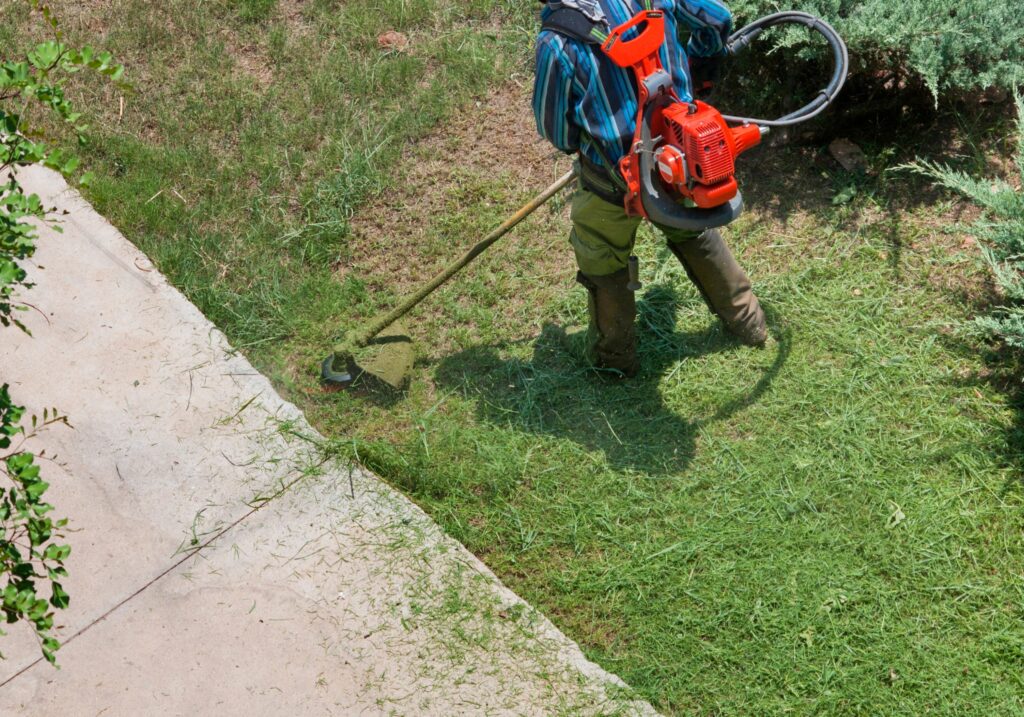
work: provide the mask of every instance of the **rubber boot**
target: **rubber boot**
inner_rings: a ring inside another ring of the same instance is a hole
[[[612,274],[603,276],[584,275],[581,271],[577,275],[577,281],[587,289],[589,294],[588,304],[590,319],[590,327],[588,334],[590,359],[597,368],[614,369],[629,377],[635,376],[639,368],[636,353],[637,344],[635,327],[636,305],[634,292],[628,289],[629,277],[627,269],[622,269]]]
[[[668,242],[669,249],[679,260],[691,280],[697,287],[711,311],[717,315],[729,331],[739,338],[745,345],[760,346],[767,341],[767,328],[764,314],[752,289],[750,280],[735,259],[717,230],[711,228],[696,238],[678,242]]]

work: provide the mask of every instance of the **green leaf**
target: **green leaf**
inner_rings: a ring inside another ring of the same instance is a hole
[[[54,607],[60,609],[66,609],[71,601],[67,593],[59,583],[55,582],[52,585],[52,592],[50,600],[50,604]]]
[[[44,552],[44,557],[48,560],[63,561],[70,555],[71,548],[67,545],[60,545],[52,544],[47,546],[46,550]]]
[[[857,189],[855,185],[850,184],[837,193],[832,200],[832,204],[837,206],[848,204],[856,197]]]
[[[28,55],[29,62],[36,68],[44,71],[55,65],[65,48],[59,42],[51,40],[37,45]]]

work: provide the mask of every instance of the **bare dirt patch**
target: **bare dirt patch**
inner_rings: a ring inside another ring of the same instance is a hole
[[[290,0],[287,2],[278,3],[278,12],[283,20],[290,34],[296,37],[305,37],[314,34],[314,26],[307,20],[306,15],[308,4],[307,0]]]
[[[243,76],[253,81],[259,89],[264,90],[270,86],[274,78],[273,66],[268,48],[254,42],[242,42],[230,32],[224,32],[225,51],[235,61],[235,70]]]
[[[471,103],[463,112],[405,151],[397,167],[402,180],[352,219],[351,258],[336,267],[340,277],[353,271],[373,286],[379,280],[392,290],[403,291],[427,277],[482,237],[472,229],[462,234],[455,223],[445,242],[437,242],[438,227],[474,203],[492,209],[495,216],[512,212],[524,198],[542,190],[570,167],[569,158],[563,158],[537,135],[527,87],[510,83]],[[499,185],[504,191],[480,199],[478,183]],[[564,258],[570,259],[567,246]]]
[[[101,37],[105,35],[108,24],[106,20],[106,15],[118,0],[50,0],[47,4],[53,12],[64,32],[75,35],[87,35],[95,37]]]

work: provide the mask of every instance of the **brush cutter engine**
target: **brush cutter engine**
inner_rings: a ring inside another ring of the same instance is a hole
[[[675,92],[671,77],[661,64],[660,51],[665,41],[665,22],[661,10],[645,10],[611,31],[600,48],[616,65],[633,70],[638,89],[638,114],[632,148],[619,162],[619,170],[627,186],[624,205],[628,215],[647,217],[660,224],[687,229],[701,230],[730,223],[742,212],[742,201],[735,176],[735,161],[740,153],[758,144],[766,129],[748,124],[730,128],[719,111],[703,101],[682,102]]]
[[[738,155],[759,143],[764,132],[762,128],[752,125],[730,128],[717,110],[700,100],[692,103],[673,103],[663,111],[660,135],[665,141],[653,152],[660,178],[678,197],[692,201],[699,208],[710,209],[726,203],[738,194],[738,185],[735,175],[735,160]]]
[[[683,102],[674,89],[671,76],[661,63],[660,52],[665,42],[665,12],[654,9],[651,0],[645,0],[643,9],[626,22],[609,30],[601,19],[580,10],[580,0],[552,2],[552,9],[543,27],[591,45],[597,45],[616,65],[631,70],[636,80],[638,109],[635,132],[630,149],[615,168],[625,183],[624,207],[628,216],[643,216],[662,226],[697,231],[723,226],[739,216],[743,206],[736,176],[736,157],[758,144],[771,126],[786,126],[811,119],[830,104],[845,82],[848,60],[845,44],[828,24],[803,12],[782,12],[762,18],[731,35],[725,49],[732,55],[743,49],[766,28],[783,24],[801,24],[823,35],[832,47],[835,64],[831,82],[810,104],[775,121],[726,116],[704,101]]]

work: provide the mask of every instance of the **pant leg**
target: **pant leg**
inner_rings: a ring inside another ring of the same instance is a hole
[[[712,311],[721,319],[727,328],[746,343],[753,345],[763,344],[767,337],[764,314],[754,293],[749,279],[734,257],[717,229],[711,229],[699,234],[669,228],[659,227],[665,236],[670,250],[678,259]]]
[[[636,313],[635,295],[628,287],[628,258],[632,251],[640,219],[627,217],[622,206],[611,204],[581,186],[572,202],[571,214],[573,225],[570,237],[579,268],[577,281],[587,289],[590,326],[588,333],[588,352],[590,359],[597,367],[615,369],[628,377],[637,373],[635,317]]]
[[[641,221],[640,217],[627,217],[623,207],[606,201],[581,186],[572,200],[571,215],[573,226],[570,236],[570,242],[574,250],[579,270],[586,275],[595,276],[609,275],[627,267],[628,258],[632,251],[638,227]]]

